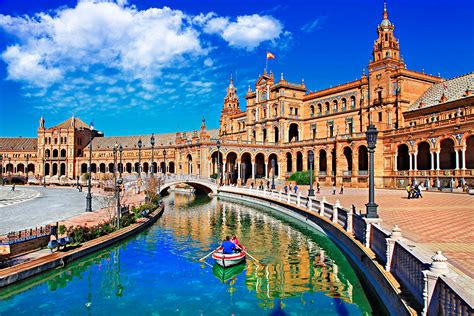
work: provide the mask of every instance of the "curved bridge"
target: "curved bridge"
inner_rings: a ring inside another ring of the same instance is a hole
[[[210,193],[217,194],[217,188],[216,180],[211,178],[192,175],[169,175],[161,179],[160,193],[166,190],[170,187],[174,185],[180,184],[182,183],[190,185],[196,189],[206,193]]]

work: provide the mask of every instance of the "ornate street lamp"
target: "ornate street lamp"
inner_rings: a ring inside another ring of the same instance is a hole
[[[220,161],[220,151],[221,143],[219,139],[218,139],[216,143],[216,144],[218,151],[217,160],[218,166],[218,185],[222,184],[221,183],[221,178]]]
[[[121,180],[122,176],[123,168],[122,157],[123,151],[123,147],[121,144],[119,147],[119,158],[120,156],[119,163],[119,177]]]
[[[4,185],[3,178],[3,154],[0,154],[0,179],[2,187]]]
[[[314,196],[313,181],[313,172],[314,156],[314,152],[311,150],[308,155],[310,156],[308,156],[310,167],[310,184],[309,189],[308,196]]]
[[[153,176],[155,172],[154,167],[154,148],[155,142],[154,133],[152,133],[152,135],[150,139],[150,143],[152,148],[151,167],[151,172],[152,176]]]
[[[166,151],[164,148],[163,152],[164,162],[164,170],[162,170],[163,175],[166,175],[167,170],[165,169],[167,169],[166,164]]]
[[[46,157],[43,157],[43,187],[46,187],[46,179],[45,181],[46,177],[45,179],[46,175],[45,168],[46,161]]]
[[[275,170],[276,170],[275,168],[276,164],[275,159],[274,157],[271,161],[272,167],[272,183],[271,188],[272,190],[276,189],[275,184]]]
[[[122,178],[119,178],[115,183],[116,200],[117,202],[116,206],[117,216],[117,227],[119,230],[120,226],[121,213],[120,194],[120,189],[123,182]]]
[[[94,129],[92,121],[89,128],[90,129],[90,133],[89,152],[89,165],[88,172],[89,170],[88,183],[88,192],[86,196],[86,212],[92,212],[92,204],[91,185],[91,178],[92,172],[91,168],[92,156],[92,134]]]
[[[141,153],[142,143],[141,139],[139,139],[138,144],[138,150],[139,148],[138,155],[139,160],[138,167],[138,177],[141,178]]]
[[[377,209],[378,205],[374,201],[374,154],[376,146],[377,136],[378,132],[374,125],[370,124],[366,132],[366,136],[367,140],[369,156],[369,201],[366,205],[366,218],[378,218]]]
[[[26,183],[28,183],[28,154],[26,154]]]

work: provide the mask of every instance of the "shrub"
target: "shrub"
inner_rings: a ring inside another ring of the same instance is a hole
[[[59,225],[58,230],[59,235],[64,235],[66,232],[66,226],[64,225]]]
[[[310,175],[309,171],[304,171],[302,172],[296,172],[291,175],[289,179],[290,181],[294,181],[299,185],[309,185],[310,183]],[[314,171],[313,174],[313,183],[315,180],[314,175]]]
[[[209,178],[216,179],[218,178],[218,175],[219,174],[215,173],[209,176],[211,177]]]

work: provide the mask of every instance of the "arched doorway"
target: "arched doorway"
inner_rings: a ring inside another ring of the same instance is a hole
[[[128,173],[132,173],[132,163],[126,163],[126,172]],[[110,169],[110,164],[109,167]]]
[[[148,162],[144,162],[146,163],[143,163],[143,172],[147,174],[148,174],[149,170],[149,166]]]
[[[160,165],[160,170],[158,170],[162,173],[166,173],[166,166],[165,162],[161,162]]]
[[[299,141],[299,137],[298,126],[296,123],[291,123],[293,124],[290,124],[288,132],[288,141],[291,142],[295,142]]]
[[[255,157],[255,166],[256,164],[255,177],[258,178],[265,178],[265,172],[266,174],[265,165],[265,158],[263,154],[262,153],[258,153]]]
[[[108,172],[110,173],[114,173],[114,165],[113,163],[109,163],[108,166]],[[130,170],[131,168],[131,163],[130,165]]]
[[[432,166],[431,167],[431,162],[430,145],[425,141],[418,143],[417,149],[418,147],[417,158],[417,166],[418,170],[430,170]]]
[[[268,177],[274,176],[272,175],[274,174],[276,178],[277,177],[279,176],[278,159],[277,155],[273,153],[269,155],[268,160]],[[272,160],[274,160],[275,168],[275,170],[273,170]]]
[[[344,156],[346,160],[347,166],[347,170],[350,174],[352,171],[353,162],[352,153],[352,149],[349,147],[345,147],[343,151]]]
[[[62,157],[62,158],[66,157],[66,150],[65,149],[61,149],[60,153],[60,157]]]
[[[441,150],[440,151],[440,169],[445,170],[455,169],[456,165],[456,152],[454,148],[454,141],[450,138],[446,138],[441,141],[440,146]]]
[[[233,184],[237,183],[237,155],[235,152],[229,152],[226,157],[226,164],[225,168],[227,183],[229,184]]]
[[[406,144],[402,144],[398,146],[397,153],[397,170],[409,170],[410,162],[409,148]]]
[[[303,157],[302,153],[298,151],[296,155],[296,171],[299,172],[303,171]]]
[[[327,171],[327,154],[325,150],[323,149],[321,149],[319,153],[319,171],[325,174]]]
[[[52,175],[55,176],[58,174],[58,167],[57,163],[53,163],[52,166]]]
[[[45,168],[44,173],[44,175],[49,176],[50,172],[50,164],[48,163],[46,163],[44,167]],[[86,167],[87,169],[87,166]]]
[[[99,172],[101,173],[105,173],[106,171],[106,167],[105,163],[101,163],[99,166]]]
[[[221,177],[223,177],[222,173],[224,172],[223,165],[223,153],[220,151],[216,151],[212,153],[211,158],[211,174],[217,175],[220,171],[221,174]]]
[[[34,174],[35,172],[35,165],[33,164],[28,164],[27,169],[27,173],[31,172],[32,173]]]
[[[86,174],[87,172],[88,167],[86,163],[82,163],[81,166],[81,174]],[[48,171],[47,174],[49,173]],[[49,168],[48,169],[49,171]]]
[[[139,167],[140,167],[138,162],[134,163],[134,172],[137,173],[139,172]]]
[[[474,169],[474,136],[469,136],[466,140],[466,150],[465,154],[466,160],[466,168],[469,169]]]
[[[168,167],[168,171],[170,174],[174,174],[175,172],[175,165],[173,161],[171,161],[170,163],[169,161]]]
[[[91,173],[96,173],[97,171],[97,165],[94,163],[92,163],[91,166]]]
[[[186,158],[187,162],[187,168],[188,174],[192,174],[193,170],[192,159],[192,155],[190,154],[188,154]]]
[[[252,175],[252,166],[251,157],[250,153],[243,153],[241,157],[241,166],[242,170],[241,171],[242,178],[242,182],[245,186],[247,179],[249,179]]]
[[[361,175],[365,173],[366,174],[367,174],[368,168],[368,151],[366,146],[365,145],[361,145],[358,149],[358,166],[359,174]],[[362,170],[362,174],[361,172]]]
[[[60,176],[65,176],[66,174],[66,165],[65,163],[61,163],[60,166]]]
[[[289,153],[286,153],[287,169],[286,171],[289,173],[293,172],[292,171],[292,154],[288,152]]]
[[[25,168],[23,164],[21,163],[19,164],[18,164],[16,168],[18,174],[19,173],[23,173],[25,172]]]

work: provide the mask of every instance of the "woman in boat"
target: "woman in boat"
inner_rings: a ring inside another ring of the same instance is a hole
[[[232,254],[234,250],[238,249],[237,248],[236,245],[232,242],[230,241],[230,237],[228,236],[226,236],[226,239],[222,242],[221,247],[223,251],[224,254]]]

